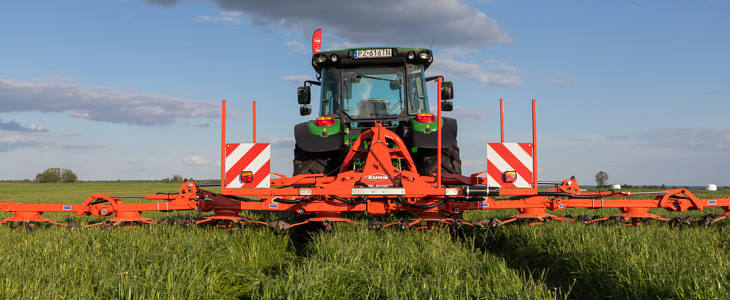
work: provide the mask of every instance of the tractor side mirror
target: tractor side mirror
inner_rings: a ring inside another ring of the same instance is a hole
[[[310,104],[311,100],[311,93],[310,86],[300,86],[297,91],[298,103],[301,105],[306,105]]]
[[[391,80],[390,83],[390,89],[393,90],[399,90],[401,87],[401,83],[400,79],[396,79],[398,80]]]
[[[442,111],[453,111],[453,102],[449,101],[444,101],[441,103],[441,107]]]
[[[307,105],[304,105],[300,106],[300,114],[301,116],[305,116],[311,114],[311,106]]]
[[[453,86],[452,82],[449,81],[445,81],[441,83],[441,99],[444,100],[452,100],[454,95]]]

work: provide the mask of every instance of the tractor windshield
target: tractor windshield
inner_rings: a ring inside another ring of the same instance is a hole
[[[405,71],[408,77],[404,80],[404,67],[364,67],[343,69],[333,68],[326,68],[321,71],[321,97],[320,116],[335,116],[340,114],[340,108],[353,119],[368,119],[391,118],[399,116],[406,107],[405,93],[407,93],[408,104],[407,108],[410,115],[429,112],[428,99],[423,65],[406,64]]]
[[[343,96],[343,111],[349,115],[352,119],[366,119],[391,118],[399,116],[405,108],[404,83],[404,67],[362,67],[360,68],[346,69],[342,70],[343,88],[345,92]]]

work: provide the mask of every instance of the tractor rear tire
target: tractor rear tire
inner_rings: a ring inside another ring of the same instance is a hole
[[[414,162],[416,165],[420,175],[429,176],[437,172],[436,165],[437,167],[437,149],[427,149],[419,148],[414,156]],[[458,145],[455,142],[453,145],[442,149],[442,158],[441,167],[442,173],[451,174],[461,174],[461,163]]]
[[[334,176],[341,166],[343,159],[342,152],[338,150],[334,151],[320,152],[307,152],[295,146],[294,152],[293,169],[293,175],[308,174],[325,174],[330,176]]]

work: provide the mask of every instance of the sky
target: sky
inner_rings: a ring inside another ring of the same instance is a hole
[[[436,59],[427,72],[454,82],[455,110],[444,114],[459,119],[459,139],[464,175],[486,169],[486,142],[499,142],[499,98],[505,101],[505,129],[507,142],[531,142],[531,99],[537,99],[538,129],[537,157],[539,179],[551,182],[575,176],[582,184],[591,185],[598,170],[608,172],[610,184],[730,185],[730,127],[727,115],[730,111],[730,1],[599,1],[413,0],[333,1],[125,0],[0,1],[0,180],[29,179],[49,167],[71,168],[81,180],[160,179],[177,174],[187,178],[217,178],[220,173],[220,99],[228,99],[228,142],[251,141],[251,101],[257,101],[257,140],[272,143],[272,172],[292,174],[293,126],[315,116],[300,117],[295,88],[316,75],[311,67],[311,33],[323,27],[323,50],[365,46],[431,47]],[[430,87],[431,100],[435,99],[435,87]]]

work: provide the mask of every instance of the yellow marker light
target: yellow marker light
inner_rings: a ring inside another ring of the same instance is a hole
[[[242,171],[241,174],[241,182],[244,183],[249,183],[253,182],[254,178],[254,173],[251,171]]]
[[[505,171],[503,174],[503,181],[506,183],[512,183],[516,181],[517,181],[517,172],[515,171]]]

